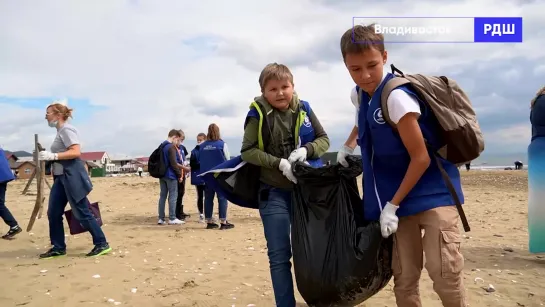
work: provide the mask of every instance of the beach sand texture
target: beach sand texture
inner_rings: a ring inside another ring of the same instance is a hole
[[[15,240],[8,241],[0,240],[0,306],[54,307],[68,306],[273,306],[274,302],[269,273],[266,246],[258,211],[230,206],[230,221],[237,226],[229,231],[207,230],[198,222],[195,188],[188,184],[184,201],[186,211],[192,214],[187,224],[180,226],[157,226],[158,181],[152,178],[118,177],[114,178],[93,178],[95,188],[89,197],[93,201],[100,201],[105,232],[114,252],[107,256],[89,259],[82,256],[93,248],[89,233],[67,237],[68,257],[40,261],[36,256],[50,247],[46,214],[37,221],[31,233],[22,232]],[[473,231],[463,234],[462,250],[466,260],[464,276],[470,306],[542,306],[545,301],[545,256],[528,254],[527,248],[527,171],[462,171],[466,201],[465,210]],[[21,195],[26,179],[8,184],[7,205],[25,229],[35,201],[35,194]],[[420,288],[423,306],[442,306],[424,270]],[[386,288],[360,306],[396,306],[391,282]],[[496,291],[489,293],[484,288],[492,284]],[[303,299],[297,294],[298,304],[305,306]],[[2,223],[2,233],[8,230]]]

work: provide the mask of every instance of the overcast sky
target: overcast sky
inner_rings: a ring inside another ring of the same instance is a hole
[[[43,145],[49,147],[56,131],[44,121],[45,107],[54,98],[66,98],[75,110],[73,124],[79,128],[84,151],[106,151],[112,155],[148,156],[167,135],[169,128],[182,128],[186,133],[188,150],[194,146],[197,133],[206,131],[208,124],[214,122],[220,126],[222,136],[235,154],[240,149],[244,118],[253,97],[259,95],[258,77],[262,67],[271,62],[286,63],[294,74],[296,90],[302,98],[310,102],[332,141],[331,151],[340,147],[354,123],[354,109],[350,101],[350,90],[354,85],[343,63],[339,48],[340,35],[352,26],[353,16],[522,16],[524,20],[524,44],[387,44],[389,62],[409,73],[440,74],[452,77],[466,90],[476,109],[486,140],[486,153],[525,152],[530,137],[529,102],[545,80],[545,20],[542,15],[545,10],[545,2],[523,0],[435,1],[287,0],[265,1],[234,0],[230,1],[141,0],[47,1],[0,0],[0,146],[10,150],[30,150],[33,145],[33,134],[38,133]],[[457,39],[473,32],[469,22],[452,23],[457,32]]]

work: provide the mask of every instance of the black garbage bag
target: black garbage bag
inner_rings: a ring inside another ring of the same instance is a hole
[[[362,203],[357,184],[357,178],[362,172],[361,157],[351,156],[346,159],[350,166],[346,168],[336,164],[316,169],[299,162],[293,166],[293,171],[298,180],[293,196],[292,250],[295,275],[298,290],[309,306],[356,306],[377,293],[388,283],[392,276],[391,266],[393,238],[382,239],[379,222],[365,222]]]

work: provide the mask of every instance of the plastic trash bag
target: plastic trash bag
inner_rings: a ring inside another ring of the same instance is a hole
[[[382,239],[379,222],[366,222],[363,213],[362,200],[358,191],[357,178],[362,172],[362,163],[360,158],[353,156],[347,158],[350,167],[344,168],[340,164],[314,168],[299,162],[294,165],[293,171],[298,180],[293,196],[292,245],[294,270],[298,290],[309,306],[356,306],[379,292],[391,280],[392,238]]]

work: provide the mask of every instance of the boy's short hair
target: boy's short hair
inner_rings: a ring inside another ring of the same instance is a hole
[[[341,52],[344,60],[345,60],[347,54],[361,53],[372,48],[376,49],[382,53],[385,51],[384,40],[384,35],[380,33],[375,33],[375,24],[371,24],[366,26],[360,25],[356,25],[346,31],[341,38],[340,43]]]
[[[290,81],[293,86],[293,76],[291,72],[287,66],[283,64],[274,63],[270,63],[263,69],[259,77],[259,84],[262,92],[263,91],[268,81],[273,80],[286,80]]]
[[[202,133],[200,133],[196,136],[199,137],[206,139],[207,135],[206,134],[201,132]]]
[[[182,136],[180,132],[180,130],[176,129],[171,129],[169,132],[168,136],[169,138],[172,137],[180,137]]]

